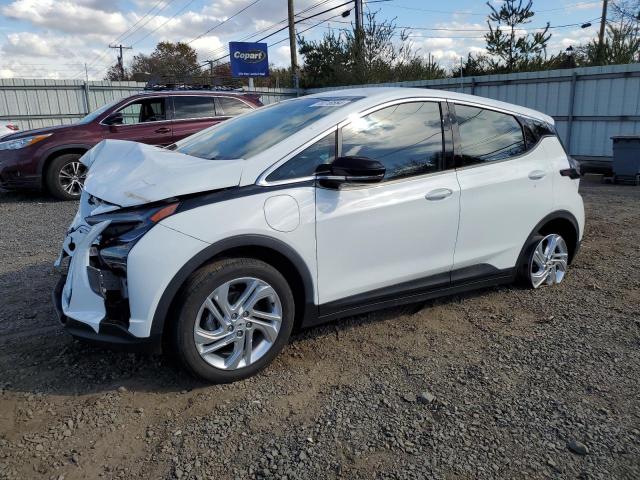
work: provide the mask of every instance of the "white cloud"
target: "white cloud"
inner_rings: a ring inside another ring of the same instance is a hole
[[[82,2],[67,0],[16,0],[2,8],[2,13],[9,18],[28,22],[36,26],[74,34],[84,33],[99,34],[117,34],[125,30],[128,25],[128,21],[120,12],[106,11],[102,9],[92,8],[96,2]]]

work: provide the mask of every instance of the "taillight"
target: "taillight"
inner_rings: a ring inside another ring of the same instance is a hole
[[[4,125],[9,129],[13,131],[18,131],[19,129],[19,127],[17,125],[9,124]]]

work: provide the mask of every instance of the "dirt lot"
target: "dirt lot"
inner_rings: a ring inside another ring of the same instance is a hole
[[[75,203],[59,203],[31,195],[0,194],[0,479],[48,478],[300,478],[640,478],[640,269],[640,188],[607,185],[583,181],[588,223],[583,249],[562,286],[532,292],[511,286],[435,301],[418,308],[389,310],[347,320],[299,333],[271,367],[257,377],[227,386],[205,386],[187,377],[180,369],[162,357],[110,352],[81,345],[60,331],[50,304],[50,292],[57,277],[50,270],[64,232],[76,209]]]

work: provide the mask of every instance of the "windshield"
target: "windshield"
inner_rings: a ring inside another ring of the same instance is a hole
[[[117,99],[104,105],[93,111],[78,121],[77,124],[86,124],[91,122],[101,115],[107,110],[122,100],[123,99]]]
[[[306,97],[280,103],[258,109],[216,126],[204,130],[177,143],[175,150],[188,155],[214,160],[247,159],[279,142],[321,118],[334,112],[338,109],[363,97],[330,97],[316,98]]]

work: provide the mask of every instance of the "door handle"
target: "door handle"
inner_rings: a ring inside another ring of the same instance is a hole
[[[450,196],[454,192],[450,189],[446,188],[439,188],[441,189],[437,189],[433,190],[426,194],[425,198],[428,200],[433,201],[441,200],[446,198]]]
[[[545,177],[547,173],[541,170],[535,170],[531,172],[530,172],[528,176],[529,179],[534,180],[539,180]]]
[[[168,133],[172,130],[171,129],[166,127],[162,127],[155,130],[155,133]]]

